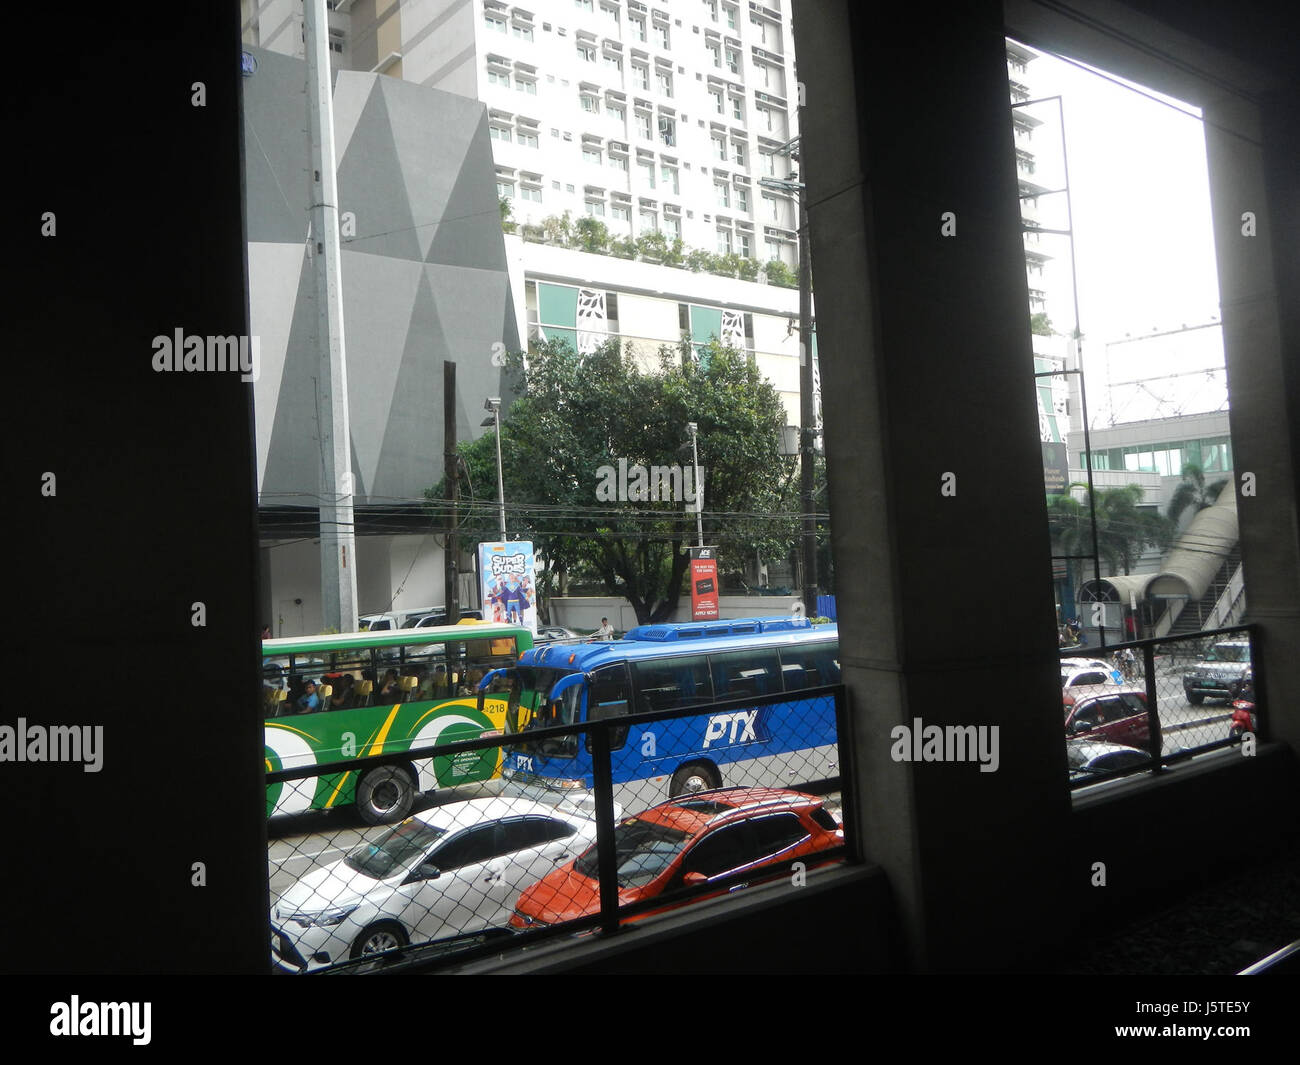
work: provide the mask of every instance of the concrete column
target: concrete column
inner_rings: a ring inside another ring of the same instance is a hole
[[[884,34],[870,6],[830,1],[795,4],[794,25],[800,75],[806,85],[801,176],[807,184],[817,278],[818,324],[843,671],[851,692],[859,794],[845,804],[869,856],[886,868],[901,911],[903,945],[913,967],[931,970],[984,970],[1027,965],[1062,925],[1059,842],[1068,817],[1050,558],[1001,8],[988,0],[934,10],[894,5]],[[996,772],[973,763],[896,761],[897,726],[914,727],[973,725],[998,738]]]
[[[1265,735],[1300,748],[1300,574],[1300,522],[1297,517],[1297,480],[1300,476],[1300,280],[1296,251],[1300,242],[1300,130],[1291,100],[1265,94],[1260,105],[1228,96],[1205,107],[1206,138],[1230,405],[1229,413],[1248,620],[1260,624],[1258,693],[1268,708]]]

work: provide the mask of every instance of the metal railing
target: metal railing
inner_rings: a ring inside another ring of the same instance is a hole
[[[1062,687],[1071,788],[1121,776],[1158,772],[1196,755],[1238,744],[1247,733],[1256,741],[1266,738],[1267,714],[1261,697],[1264,687],[1254,625],[1241,625],[1176,637],[1161,637],[1108,646],[1095,671],[1081,673],[1078,686]],[[1251,711],[1233,707],[1240,696],[1255,703]],[[1079,653],[1066,650],[1061,658],[1077,658]],[[1103,683],[1088,683],[1104,672]]]
[[[845,734],[846,690],[840,685],[555,726],[267,773],[266,783],[317,794],[317,777],[354,778],[383,766],[412,777],[427,759],[438,764],[496,749],[507,775],[418,798],[415,811],[394,824],[365,826],[353,808],[274,817],[269,825],[271,960],[280,971],[364,972],[453,963],[523,949],[555,935],[614,934],[630,921],[769,879],[798,878],[816,864],[855,857],[841,830],[839,739]],[[566,761],[589,770],[570,779],[552,775]],[[653,767],[651,776],[637,771],[638,761]]]

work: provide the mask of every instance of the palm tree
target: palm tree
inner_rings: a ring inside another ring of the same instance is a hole
[[[1097,493],[1099,553],[1107,560],[1113,573],[1119,568],[1127,576],[1146,547],[1151,545],[1166,550],[1172,539],[1172,523],[1153,509],[1139,506],[1144,493],[1141,485],[1131,484],[1123,487],[1102,490]]]
[[[1047,501],[1050,533],[1054,554],[1068,556],[1065,560],[1065,577],[1057,592],[1066,617],[1073,617],[1076,600],[1076,566],[1079,560],[1091,556],[1093,551],[1091,523],[1087,506],[1069,494],[1049,496]],[[1070,484],[1069,489],[1086,488],[1083,484]]]
[[[1172,494],[1166,513],[1167,518],[1176,529],[1183,514],[1190,507],[1194,507],[1193,513],[1197,513],[1213,505],[1227,482],[1226,477],[1206,486],[1204,470],[1199,463],[1188,462],[1183,464],[1182,481]]]

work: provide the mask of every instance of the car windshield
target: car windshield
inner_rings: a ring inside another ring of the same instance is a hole
[[[389,830],[375,842],[366,844],[349,854],[344,860],[349,868],[378,880],[382,880],[407,867],[426,853],[432,844],[444,834],[444,830],[414,819],[410,819]]]
[[[1248,662],[1250,658],[1248,646],[1224,645],[1219,645],[1211,649],[1206,657],[1206,661],[1233,662]]]
[[[641,886],[649,882],[665,870],[682,850],[690,837],[686,831],[632,818],[622,822],[615,830],[616,864],[619,888]],[[594,880],[598,877],[598,848],[594,844],[575,861],[575,871]]]

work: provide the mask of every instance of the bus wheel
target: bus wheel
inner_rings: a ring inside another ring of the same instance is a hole
[[[384,766],[368,771],[359,781],[356,791],[356,806],[363,820],[369,824],[382,824],[401,820],[411,811],[415,797],[415,787],[410,774],[403,768],[396,766]]]
[[[719,788],[721,782],[716,770],[708,764],[697,762],[682,766],[676,771],[671,779],[669,792],[670,797]]]
[[[370,926],[363,931],[352,944],[350,957],[354,959],[371,954],[375,954],[405,946],[407,942],[407,938],[401,926],[394,922],[381,922]]]

